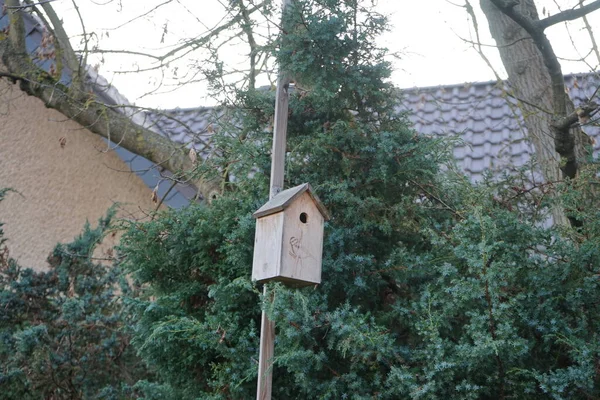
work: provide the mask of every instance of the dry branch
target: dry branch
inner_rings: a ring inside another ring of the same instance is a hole
[[[19,10],[10,10],[11,29],[8,40],[0,40],[0,58],[5,69],[0,76],[19,83],[21,90],[42,100],[47,107],[54,109],[92,132],[105,138],[134,153],[144,157],[174,173],[177,179],[188,181],[196,185],[201,197],[207,199],[212,198],[219,190],[219,183],[194,176],[195,168],[182,145],[177,144],[155,132],[136,124],[127,116],[118,111],[114,106],[109,107],[99,101],[94,94],[93,86],[84,84],[84,79],[72,77],[78,87],[68,87],[62,84],[54,77],[35,65],[25,51],[25,37],[23,16]],[[20,4],[18,0],[7,0],[7,5],[15,7]],[[74,69],[72,74],[77,74],[78,69]],[[80,74],[86,72],[81,67]],[[60,29],[59,36],[65,31]],[[72,51],[69,46],[66,51]]]
[[[600,0],[597,0],[587,5],[583,6],[577,9],[571,9],[563,11],[536,22],[535,24],[539,29],[543,30],[550,26],[554,25],[558,23],[563,22],[574,20],[585,16],[593,11],[600,9]]]

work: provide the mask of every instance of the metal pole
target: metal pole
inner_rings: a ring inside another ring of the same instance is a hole
[[[286,144],[289,101],[289,88],[290,80],[288,74],[280,70],[278,78],[275,109],[272,155],[272,160],[270,182],[270,199],[277,195],[283,189],[284,183],[284,179]],[[257,400],[270,400],[272,391],[272,360],[274,353],[275,329],[274,322],[269,320],[265,311],[263,309],[261,320],[261,330],[258,377],[257,390]],[[282,20],[287,7],[290,5],[292,0],[283,0],[282,7]],[[264,285],[263,293],[266,297],[267,291],[267,284]]]

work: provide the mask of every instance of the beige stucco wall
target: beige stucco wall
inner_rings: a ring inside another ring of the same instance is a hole
[[[47,109],[39,99],[24,94],[14,85],[0,80],[0,187],[11,187],[21,194],[11,193],[0,205],[0,221],[4,222],[5,235],[11,256],[19,260],[20,265],[37,269],[44,268],[46,258],[57,242],[70,240],[81,231],[87,218],[93,225],[115,201],[121,203],[120,217],[143,218],[146,210],[153,209],[150,189],[135,174],[130,172],[124,162],[112,151],[108,151],[104,141],[54,110]],[[62,149],[59,140],[66,137],[66,145]]]

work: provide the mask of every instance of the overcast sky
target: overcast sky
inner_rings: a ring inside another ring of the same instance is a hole
[[[394,82],[401,87],[427,86],[489,80],[494,79],[494,75],[470,44],[462,39],[474,39],[473,26],[463,6],[465,0],[375,0],[377,9],[390,16],[392,30],[383,37],[381,43],[392,51],[403,53],[402,58],[395,63]],[[182,39],[198,36],[221,22],[224,7],[220,0],[78,0],[87,33],[94,32],[100,48],[130,50],[160,54],[180,43]],[[101,57],[90,57],[89,64],[98,64],[100,73],[113,82],[120,92],[138,105],[161,108],[194,107],[214,104],[213,100],[206,97],[207,92],[204,84],[191,84],[172,92],[173,86],[165,86],[156,93],[148,95],[164,77],[156,71],[145,73],[118,73],[124,71],[153,66],[149,58],[108,54]],[[580,25],[571,23],[568,34],[564,25],[553,27],[547,31],[559,57],[576,60],[590,49],[589,38]],[[78,44],[77,35],[81,34],[82,28],[71,0],[57,0],[53,3],[65,22],[68,32],[75,37],[74,42]],[[488,56],[502,77],[504,73],[483,15],[478,9],[478,0],[471,0],[477,12],[481,38]],[[556,2],[564,8],[576,6],[579,0],[537,0],[539,12],[556,12]],[[232,41],[231,45],[226,46],[227,62],[234,66],[248,50]],[[190,56],[173,65],[167,75],[177,68],[179,77],[183,76],[188,65],[197,64],[198,60]],[[564,72],[589,72],[590,67],[582,63],[562,61]],[[600,11],[590,17],[590,25],[600,28]],[[597,68],[597,60],[591,55],[588,60]],[[176,81],[166,76],[165,83],[173,85]],[[161,3],[169,3],[152,12],[148,12]],[[140,15],[144,16],[120,27],[124,23]]]

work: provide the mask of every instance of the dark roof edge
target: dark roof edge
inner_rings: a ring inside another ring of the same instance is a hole
[[[150,108],[149,111],[157,111],[165,113],[186,112],[201,112],[209,110],[212,111],[212,110],[227,109],[227,106],[218,105],[213,106],[207,106],[189,107],[179,108],[181,107],[172,108],[160,109]]]
[[[490,81],[470,82],[466,81],[462,83],[444,84],[425,86],[397,87],[401,91],[411,92],[418,91],[430,91],[442,89],[442,88],[447,89],[476,86],[484,86],[497,84],[499,82],[504,83],[508,80],[488,80]],[[564,78],[578,77],[583,76],[600,76],[600,72],[580,72],[576,73],[572,73],[564,74]]]

